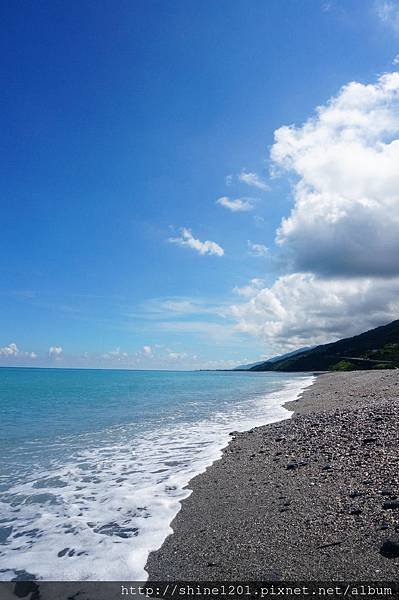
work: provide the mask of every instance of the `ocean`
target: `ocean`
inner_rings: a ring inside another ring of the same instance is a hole
[[[314,378],[307,374],[228,372],[180,372],[146,371],[0,368],[0,580],[34,577],[47,580],[145,580],[147,576],[144,568],[149,551],[159,548],[166,536],[172,532],[170,524],[180,507],[180,501],[191,493],[185,487],[191,478],[205,469],[221,456],[221,449],[229,442],[229,433],[288,418],[291,414],[281,406],[287,400],[295,398]]]

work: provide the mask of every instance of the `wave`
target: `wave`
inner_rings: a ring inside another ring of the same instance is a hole
[[[206,419],[138,431],[134,425],[109,428],[104,432],[101,443],[85,443],[85,435],[80,436],[79,446],[72,449],[66,441],[49,468],[32,472],[28,480],[17,483],[5,491],[1,496],[0,547],[0,579],[7,580],[26,572],[45,580],[147,580],[147,574],[144,568],[149,552],[158,548],[172,531],[170,524],[181,507],[181,501],[192,492],[186,487],[192,477],[202,472],[220,457],[232,430],[245,431],[253,427],[288,418],[292,414],[281,406],[285,401],[296,398],[314,379],[310,375],[286,381],[280,390],[240,401],[232,406],[227,402]]]

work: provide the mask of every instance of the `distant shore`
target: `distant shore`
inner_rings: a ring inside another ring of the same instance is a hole
[[[295,412],[291,419],[256,428],[248,432],[234,434],[222,457],[202,474],[192,479],[188,487],[194,491],[182,504],[182,509],[172,523],[173,534],[166,539],[161,549],[150,554],[147,565],[150,580],[384,580],[397,581],[399,571],[399,371],[358,371],[320,375],[312,386],[307,388],[299,400],[287,403],[286,408]]]

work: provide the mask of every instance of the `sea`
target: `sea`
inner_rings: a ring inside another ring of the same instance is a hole
[[[242,431],[290,417],[291,413],[281,406],[285,401],[296,398],[314,379],[311,374],[236,372],[197,372],[0,368],[0,580],[24,579],[71,580],[145,581],[148,575],[144,569],[149,552],[158,548],[172,531],[170,524],[180,508],[180,502],[191,493],[188,484],[192,477],[202,472],[220,457],[232,431]]]

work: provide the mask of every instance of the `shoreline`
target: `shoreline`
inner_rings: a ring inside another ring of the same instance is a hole
[[[315,377],[318,373],[305,373],[297,380],[301,383],[296,382],[295,378],[290,378],[289,372],[287,375],[288,381],[285,381],[281,389],[266,392],[266,397],[278,398],[282,395],[291,397],[290,401],[280,398],[276,403],[281,410],[282,415],[275,420],[260,425],[255,423],[245,425],[253,429],[284,421],[291,418],[290,414],[285,415],[284,412],[290,413],[291,409],[285,409],[285,404],[291,402],[295,402],[301,397],[302,393],[314,383]],[[193,493],[191,486],[191,482],[203,475],[216,463],[221,460],[231,441],[231,433],[227,434],[227,430],[214,455],[207,464],[202,467],[201,470],[194,474],[180,489],[181,493],[184,493],[184,497],[177,500],[178,507],[173,517],[169,522],[167,528],[169,531],[164,535],[162,543],[155,548],[148,551],[146,562],[142,567],[146,571],[146,564],[150,555],[160,550],[165,542],[174,532],[172,526],[177,516],[181,510],[182,503]],[[241,434],[247,433],[248,428],[235,432]],[[149,579],[147,574],[146,580]]]
[[[150,553],[146,567],[150,580],[337,580],[362,579],[397,580],[399,571],[399,475],[397,418],[399,407],[399,377],[396,371],[357,371],[355,372],[318,374],[313,384],[305,389],[297,400],[286,402],[283,407],[295,413],[290,418],[233,435],[221,458],[188,483],[192,492],[171,524],[174,533],[167,537],[160,549]]]
[[[68,453],[61,463],[33,473],[29,483],[22,479],[17,489],[9,485],[10,494],[15,494],[21,506],[15,516],[13,506],[3,515],[8,517],[0,527],[0,536],[3,542],[0,563],[0,579],[24,579],[53,580],[54,563],[63,569],[62,579],[71,580],[80,577],[80,571],[89,579],[102,578],[97,565],[112,551],[114,559],[109,567],[102,569],[110,580],[146,580],[148,576],[144,569],[149,553],[160,547],[171,531],[170,524],[181,509],[181,501],[192,493],[188,483],[220,458],[230,439],[229,433],[233,428],[243,431],[261,424],[286,418],[290,414],[281,406],[287,397],[296,398],[313,379],[307,376],[295,377],[283,375],[277,378],[267,374],[259,378],[237,376],[242,385],[236,393],[236,374],[232,377],[224,377],[219,387],[226,402],[214,405],[211,383],[204,386],[209,409],[198,412],[193,408],[193,420],[188,416],[183,426],[170,420],[169,425],[155,428],[157,444],[151,443],[143,432],[135,438],[128,435],[130,454],[133,444],[133,454],[126,459],[126,443],[116,445],[109,462],[98,467],[98,458],[104,446],[97,442],[84,448],[84,457]],[[22,493],[29,500],[31,493],[35,501],[41,489],[52,494],[51,484],[55,489],[54,495],[47,496],[58,500],[45,511],[38,510],[33,519],[29,513],[30,502],[21,503]],[[20,539],[24,534],[31,545],[28,552],[23,552]],[[49,549],[48,559],[42,564],[40,555]],[[95,557],[95,571],[91,570],[90,557]],[[198,383],[193,382],[191,392],[196,393]],[[67,500],[72,496],[76,501],[71,504]],[[256,385],[248,385],[247,380],[255,381]],[[95,481],[89,476],[94,472]]]

